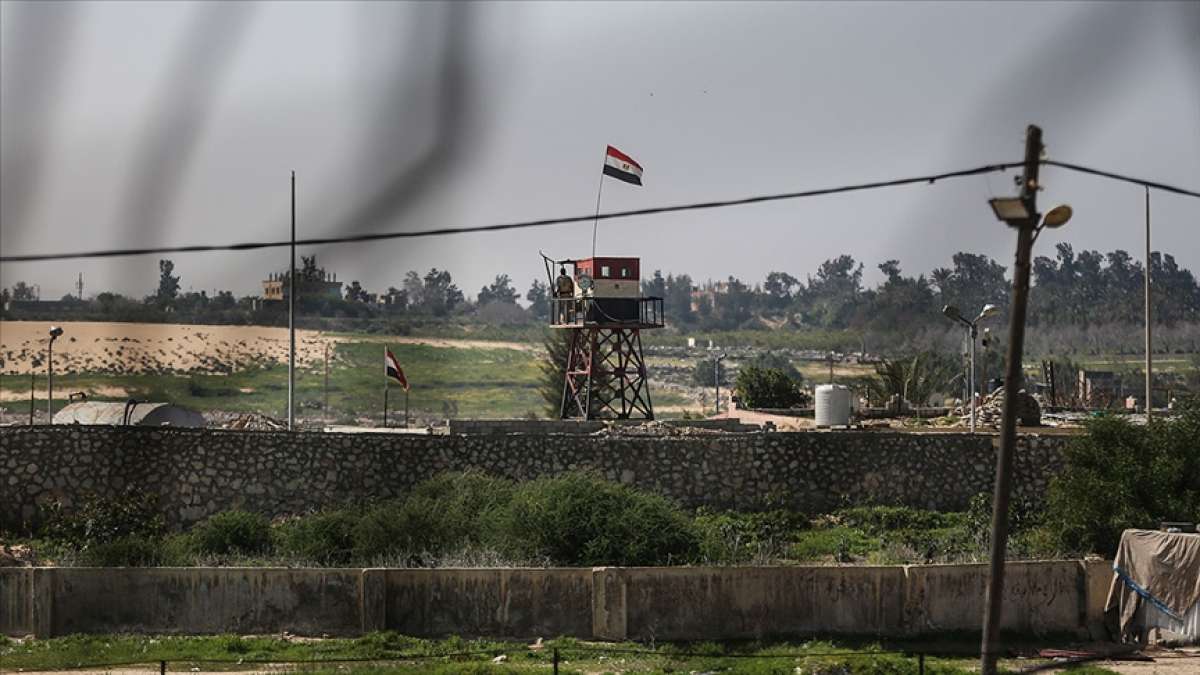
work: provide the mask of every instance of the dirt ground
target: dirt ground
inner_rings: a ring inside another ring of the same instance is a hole
[[[226,326],[100,322],[68,322],[60,324],[65,333],[54,344],[54,366],[57,373],[111,373],[132,374],[150,372],[217,373],[237,371],[253,364],[266,361],[287,362],[288,334],[286,328],[253,326]],[[48,323],[42,322],[0,321],[0,375],[28,374],[32,360],[45,357]],[[393,336],[380,336],[371,339],[399,344],[421,344],[450,348],[505,348],[529,351],[538,346],[524,343]],[[323,357],[325,345],[348,339],[317,331],[297,330],[297,360],[302,367],[318,363]]]

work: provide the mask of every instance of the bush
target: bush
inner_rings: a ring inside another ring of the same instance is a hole
[[[267,551],[271,545],[271,531],[269,521],[261,515],[239,510],[232,510],[216,514],[195,526],[189,534],[196,552],[209,555],[255,554]]]
[[[742,404],[750,408],[786,408],[803,404],[807,397],[794,380],[790,379],[783,371],[772,369],[764,369],[751,365],[740,370],[736,382],[736,388]]]
[[[695,557],[698,551],[698,540],[691,522],[679,508],[664,498],[587,474],[573,473],[551,478],[539,479],[518,485],[507,507],[498,513],[492,543],[517,557],[528,558],[546,557],[556,564],[589,566],[600,565],[640,566],[678,563]]]
[[[1148,427],[1134,426],[1122,419],[1109,416],[1089,422],[1087,434],[1072,441],[1065,450],[1066,469],[1052,481],[1049,489],[1046,522],[1060,548],[1072,553],[1093,552],[1108,556],[1115,554],[1122,531],[1129,528],[1150,528],[1165,520],[1194,521],[1200,512],[1200,443],[1200,408],[1193,402],[1185,405],[1176,419],[1158,419]]]
[[[759,513],[713,512],[701,507],[694,520],[699,539],[699,556],[704,562],[725,564],[752,563],[764,564],[785,555],[789,545],[795,541],[798,532],[808,527],[808,520],[804,515],[792,511],[780,510]]]
[[[113,544],[118,540],[129,538],[156,538],[163,533],[165,526],[158,504],[158,496],[150,492],[129,487],[115,497],[104,497],[94,494],[84,494],[72,508],[60,502],[53,502],[44,514],[42,536],[82,551],[98,544]]]
[[[105,567],[121,567],[154,566],[161,564],[161,540],[141,535],[124,535],[111,540],[92,542],[80,551],[79,563],[84,566]]]
[[[353,532],[359,520],[359,515],[347,509],[323,511],[300,517],[280,526],[277,531],[277,551],[291,558],[323,565],[349,564],[353,551]]]
[[[467,546],[480,544],[484,538],[484,523],[491,519],[493,513],[508,503],[513,491],[512,482],[477,472],[443,474],[422,483],[402,502],[383,503],[369,509],[357,524],[352,535],[355,558],[366,560],[385,554],[440,554]]]

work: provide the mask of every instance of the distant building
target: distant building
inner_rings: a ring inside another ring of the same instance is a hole
[[[342,299],[342,282],[336,281],[336,274],[328,274],[323,269],[318,272],[320,278],[314,279],[298,278],[298,291],[301,296],[306,298],[319,297],[330,299]],[[272,273],[268,279],[263,281],[263,298],[268,301],[283,301],[288,297],[289,278],[287,273]]]
[[[700,287],[693,288],[691,292],[690,305],[692,312],[699,312],[703,302],[707,300],[709,308],[715,307],[717,295],[729,294],[729,281],[721,281],[713,282],[709,281]]]

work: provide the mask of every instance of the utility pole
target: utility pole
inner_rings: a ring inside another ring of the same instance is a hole
[[[1027,131],[1021,198],[1028,215],[1021,221],[1009,223],[1018,227],[1004,393],[1003,418],[994,490],[990,551],[989,573],[981,647],[981,675],[995,675],[998,657],[1007,541],[1009,530],[1008,517],[1020,382],[1022,375],[1021,367],[1029,287],[1031,251],[1039,218],[1036,206],[1041,156],[1043,149],[1041,128],[1029,124]]]
[[[1150,198],[1149,187],[1145,187],[1145,264],[1144,287],[1144,313],[1145,329],[1144,334],[1145,346],[1145,407],[1147,426],[1151,423],[1152,415],[1152,319],[1151,296],[1151,247],[1150,224]]]
[[[295,195],[295,172],[294,169],[291,173],[291,226],[290,249],[290,267],[288,297],[288,322],[289,342],[288,375],[287,424],[288,431],[294,430],[295,359],[295,326],[294,322],[296,293],[296,266],[295,262],[296,240]]]

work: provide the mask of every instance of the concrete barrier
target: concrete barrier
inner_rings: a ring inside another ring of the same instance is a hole
[[[33,568],[0,568],[0,635],[21,635],[33,632],[32,602],[33,598]]]
[[[582,637],[590,636],[592,631],[592,569],[434,569],[386,570],[385,628],[405,634],[423,636],[465,635],[470,636],[513,637],[568,635]]]
[[[624,598],[624,636],[614,629],[608,632],[613,639],[657,639],[676,640],[760,638],[773,635],[800,635],[820,633],[894,635],[905,633],[904,619],[905,571],[903,567],[722,567],[718,568],[637,568],[616,570],[614,577],[606,577],[605,594],[614,593]]]
[[[900,637],[953,632],[978,633],[981,628],[987,569],[986,564],[873,567],[708,567],[557,569],[299,569],[227,568],[0,568],[0,632],[47,637],[76,633],[275,633],[351,635],[386,629],[417,636],[459,635],[514,638],[566,636],[606,640],[717,640],[828,634]],[[1054,561],[1009,563],[1006,579],[1003,629],[1026,634],[1067,633],[1103,639],[1103,604],[1112,569],[1104,562]]]
[[[34,633],[40,635],[63,635],[77,633],[184,633],[188,634],[229,633],[254,634],[286,631],[304,635],[353,635],[362,632],[360,590],[362,569],[161,568],[35,568],[35,599]]]
[[[1046,561],[1042,562],[1010,562],[1006,567],[1002,630],[1026,634],[1043,634],[1061,632],[1080,632],[1087,627],[1080,609],[1086,606],[1085,568],[1077,561]],[[929,565],[908,567],[907,624],[912,633],[981,632],[988,574],[987,565]]]

